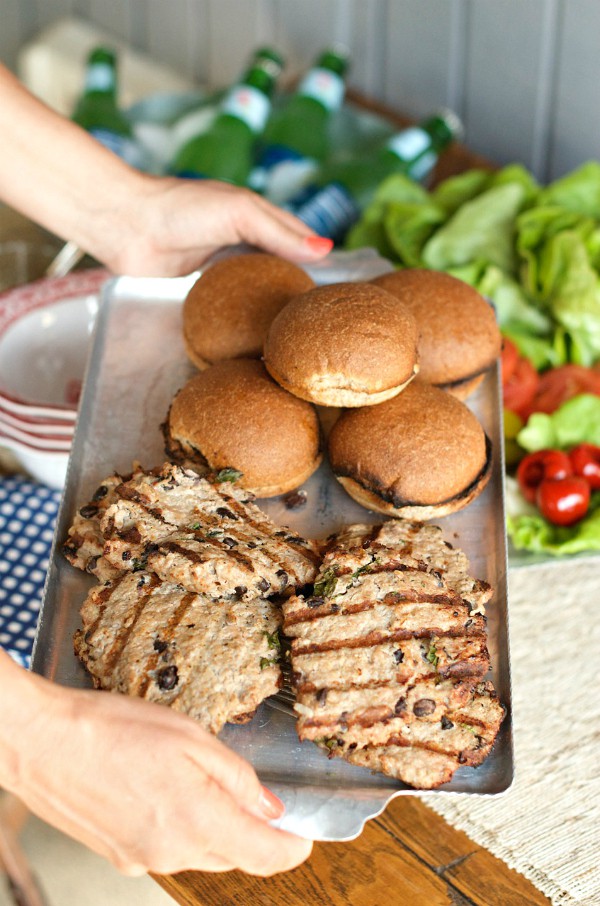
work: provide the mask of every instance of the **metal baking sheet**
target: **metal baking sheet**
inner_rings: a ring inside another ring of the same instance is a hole
[[[117,278],[106,285],[98,317],[56,531],[33,658],[33,670],[66,686],[90,687],[90,681],[73,653],[72,635],[79,626],[79,608],[94,580],[70,566],[59,551],[77,508],[87,501],[100,482],[114,470],[128,472],[134,459],[149,468],[165,460],[160,426],[174,394],[194,372],[185,355],[181,326],[181,302],[198,274],[183,278]],[[284,802],[287,810],[280,826],[316,840],[347,840],[359,835],[366,820],[380,813],[394,796],[416,792],[402,783],[336,759],[329,760],[311,742],[298,742],[293,717],[265,703],[247,726],[227,726],[219,737],[253,764],[261,778]],[[499,376],[494,370],[469,401],[491,439],[494,451],[493,474],[485,492],[463,511],[439,520],[448,541],[464,549],[470,559],[472,574],[491,583],[496,592],[488,608],[489,647],[493,666],[492,679],[508,714],[489,758],[479,768],[461,768],[438,793],[459,792],[491,795],[503,792],[511,783],[513,771],[507,604],[507,552],[504,525],[503,471]],[[289,510],[281,498],[257,501],[275,522],[287,525],[310,537],[322,537],[348,523],[381,520],[348,497],[325,464],[303,486],[309,498],[304,509]],[[364,269],[343,258],[317,272],[319,282],[366,278]]]

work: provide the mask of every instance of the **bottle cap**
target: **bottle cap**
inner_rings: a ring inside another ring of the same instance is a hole
[[[265,63],[269,64],[269,63],[277,67],[277,76],[282,71],[285,65],[285,61],[282,55],[273,48],[267,46],[258,48],[253,54],[251,60],[251,65],[264,66]]]
[[[460,142],[464,136],[464,126],[458,114],[450,108],[444,107],[435,111],[433,116],[442,120],[454,139],[455,140]]]
[[[338,75],[343,76],[349,64],[349,58],[350,52],[348,47],[340,43],[336,43],[325,49],[318,57],[318,65],[327,67],[338,73]]]
[[[97,46],[91,50],[88,56],[88,64],[103,63],[107,63],[114,66],[116,63],[116,53],[114,49],[106,46]]]

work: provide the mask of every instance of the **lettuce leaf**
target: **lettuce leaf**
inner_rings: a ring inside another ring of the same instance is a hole
[[[567,210],[592,217],[596,220],[600,220],[600,163],[596,161],[589,161],[540,190],[537,201],[538,205],[557,205]]]
[[[553,289],[551,279],[552,239],[566,230],[577,232],[584,241],[594,233],[595,222],[590,218],[557,206],[546,205],[532,208],[522,213],[517,219],[517,237],[516,242],[517,250],[522,260],[520,271],[521,280],[527,292],[539,300],[546,300],[552,295]]]
[[[540,515],[507,516],[507,531],[513,545],[517,549],[550,554],[554,556],[566,556],[593,550],[600,550],[600,501],[597,500],[584,519],[570,527],[555,526],[548,522]]]
[[[548,293],[548,308],[558,324],[562,325],[569,336],[572,344],[571,360],[579,364],[590,365],[600,357],[600,278],[591,264],[582,237],[575,231],[567,230],[551,238],[545,248],[540,271]]]
[[[378,188],[370,205],[366,208],[358,222],[350,230],[345,241],[345,247],[350,250],[365,247],[373,247],[383,256],[396,263],[402,263],[402,259],[395,246],[388,238],[385,222],[386,215],[390,207],[403,207],[412,212],[421,208],[426,209],[431,204],[427,190],[404,174],[395,174],[382,182]],[[409,226],[403,223],[398,233],[400,244],[405,233],[411,233]],[[395,227],[393,237],[397,236]],[[405,242],[410,243],[410,237]]]
[[[565,449],[580,443],[589,443],[600,446],[600,397],[593,394],[581,394],[565,402],[553,414],[533,413],[517,436],[518,444],[530,453],[547,448]]]
[[[393,202],[389,204],[383,220],[383,226],[387,242],[397,255],[400,262],[407,267],[423,267],[422,249],[436,228],[446,220],[445,212],[439,207],[430,203],[422,204]]]
[[[480,169],[471,169],[454,176],[450,177],[443,181],[432,191],[431,196],[433,202],[444,210],[448,215],[452,214],[465,203],[478,195],[488,187],[492,176],[491,172]]]
[[[516,258],[514,238],[516,217],[525,202],[526,192],[522,184],[509,182],[486,190],[459,208],[451,218],[436,232],[423,249],[423,261],[430,268],[444,270],[478,260],[493,264],[510,274],[516,271]]]

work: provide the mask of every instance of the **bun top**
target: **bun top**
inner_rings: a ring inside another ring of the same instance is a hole
[[[204,459],[212,469],[234,467],[243,473],[239,485],[257,493],[277,493],[280,487],[294,487],[304,479],[306,472],[315,469],[320,453],[320,429],[316,411],[312,405],[291,395],[272,380],[259,360],[235,359],[218,363],[193,376],[175,396],[170,407],[167,426],[169,442],[179,445],[181,451],[192,459],[194,455]]]
[[[317,287],[294,298],[276,317],[270,327],[265,345],[264,356],[266,367],[285,386],[302,395],[302,387],[310,391],[321,387],[349,389],[358,393],[373,394],[398,387],[414,376],[417,359],[417,327],[412,313],[393,296],[381,288],[368,283],[343,282]]]
[[[260,357],[266,333],[273,318],[292,297],[315,286],[311,277],[297,265],[272,255],[261,253],[250,253],[231,256],[220,260],[208,268],[190,289],[183,306],[183,331],[188,353],[193,362],[200,367],[220,360],[245,356]]]
[[[329,439],[329,455],[335,475],[347,476],[399,507],[407,504],[434,505],[451,499],[474,482],[485,465],[487,457],[487,443],[483,427],[468,407],[453,396],[417,378],[399,395],[379,405],[344,412],[332,429]]]
[[[419,330],[419,350],[420,378],[432,384],[449,384],[477,376],[491,366],[500,353],[501,337],[492,306],[469,284],[443,272],[423,269],[403,269],[375,278],[373,284],[393,294],[414,314]]]

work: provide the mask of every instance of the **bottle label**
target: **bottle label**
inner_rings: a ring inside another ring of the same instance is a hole
[[[344,81],[339,75],[328,69],[317,67],[313,67],[305,76],[298,87],[298,94],[316,99],[328,110],[333,111],[340,109],[344,95]]]
[[[85,91],[107,91],[112,90],[115,86],[114,70],[110,64],[105,62],[99,62],[91,65],[87,70],[85,82]]]
[[[332,183],[324,188],[319,190],[299,207],[295,211],[296,216],[317,233],[337,241],[341,240],[347,231],[358,219],[360,215],[360,210],[347,190],[340,183]]]
[[[411,127],[393,136],[387,143],[386,147],[394,153],[398,158],[407,163],[407,171],[412,178],[418,181],[425,178],[437,161],[437,154],[431,149],[431,137],[426,131],[418,127]]]
[[[264,93],[250,85],[241,85],[235,87],[230,91],[223,104],[222,111],[245,122],[254,133],[263,132],[271,107],[270,101]]]
[[[291,149],[280,145],[274,145],[268,149],[251,175],[250,186],[263,194],[271,201],[276,204],[284,204],[299,195],[306,185],[313,181],[318,169],[318,164],[315,159],[305,157]]]
[[[137,144],[128,137],[103,128],[94,128],[88,131],[94,137],[103,145],[133,167],[140,168],[142,161],[142,156]]]

